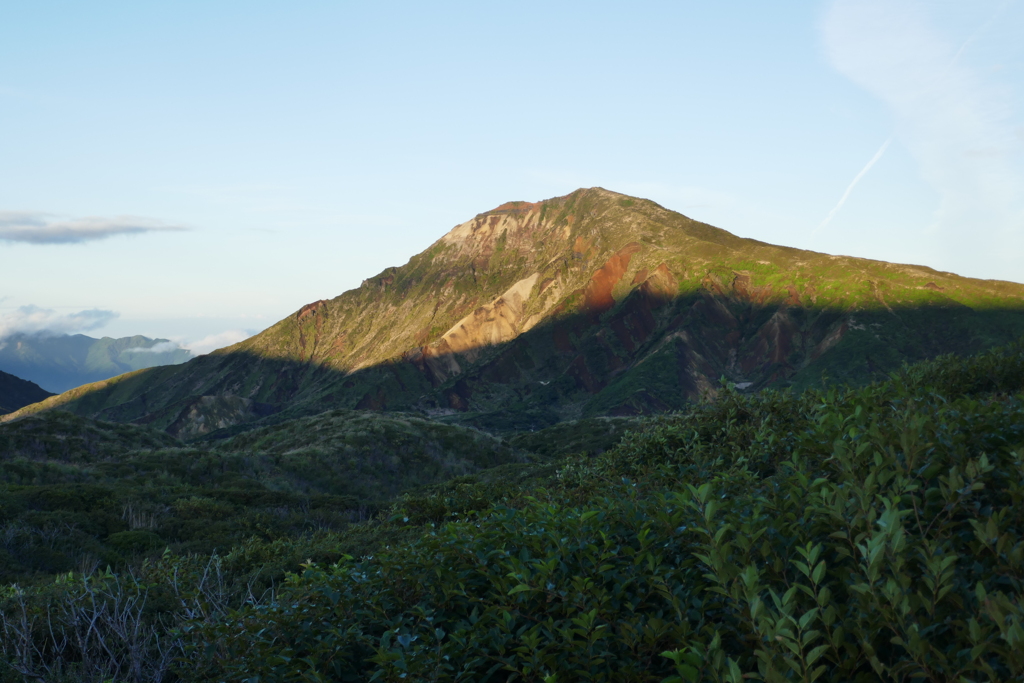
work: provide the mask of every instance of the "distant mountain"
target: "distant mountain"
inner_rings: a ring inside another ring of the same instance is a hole
[[[567,419],[644,414],[678,408],[720,388],[722,378],[743,390],[815,385],[824,379],[858,385],[880,377],[904,363],[947,353],[970,354],[1024,335],[1024,284],[966,278],[925,267],[822,254],[745,239],[639,199],[593,187],[539,203],[511,202],[457,226],[402,267],[390,268],[330,301],[315,301],[251,339],[178,366],[149,369],[77,389],[24,410],[21,414],[57,407],[99,419],[147,424],[189,439],[236,433],[243,423],[264,424],[334,408],[413,411],[494,431],[536,430]]]
[[[115,339],[108,337],[97,339],[83,335],[64,335],[54,336],[19,334],[0,340],[0,370],[25,378],[50,391],[60,393],[81,385],[103,380],[134,370],[186,362],[193,357],[188,350],[176,348],[165,339],[151,339],[140,335]]]
[[[34,383],[4,372],[0,371],[0,414],[11,413],[23,407],[42,400],[54,394],[43,389]]]

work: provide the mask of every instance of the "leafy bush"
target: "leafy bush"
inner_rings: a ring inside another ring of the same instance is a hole
[[[202,675],[216,679],[289,680],[597,681],[798,680],[1003,680],[1024,678],[1024,541],[1024,395],[1024,367],[1021,346],[968,362],[943,359],[901,373],[890,382],[855,391],[725,398],[628,440],[605,456],[567,469],[563,489],[540,490],[519,509],[499,506],[431,531],[414,544],[326,567],[309,564],[270,600],[249,605],[199,629],[205,642],[216,642]]]
[[[143,582],[156,607],[140,616],[150,642],[172,643],[179,661],[167,674],[191,681],[730,681],[1024,680],[1024,342],[971,359],[942,358],[898,372],[888,381],[860,389],[743,395],[726,391],[717,400],[656,421],[598,457],[577,456],[564,461],[556,477],[541,466],[512,465],[409,493],[389,511],[390,519],[291,538],[253,538],[219,560],[217,600],[205,597],[200,558],[164,556]],[[22,666],[19,652],[51,652],[54,634],[75,634],[72,622],[53,619],[82,594],[78,576],[6,596],[0,614],[16,630],[20,613],[37,615],[30,637],[6,637],[23,648],[5,651],[12,666]],[[230,495],[204,493],[187,505],[270,503],[269,491],[237,489]],[[112,655],[94,674],[141,681]],[[83,665],[85,654],[73,648],[60,656],[70,672]],[[136,573],[108,573],[103,580],[128,587]],[[106,593],[112,606],[142,589]],[[105,499],[97,487],[66,500]]]
[[[147,556],[153,560],[167,547],[180,554],[224,552],[255,537],[266,542],[326,531],[338,531],[379,514],[404,492],[505,463],[513,465],[528,458],[492,436],[469,428],[434,423],[416,416],[339,410],[254,430],[227,440],[186,448],[164,433],[142,427],[94,421],[64,413],[49,413],[0,426],[0,524],[0,581],[36,582],[77,568],[110,565],[116,569]]]

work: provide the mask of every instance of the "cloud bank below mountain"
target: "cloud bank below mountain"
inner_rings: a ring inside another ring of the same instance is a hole
[[[228,330],[220,333],[208,335],[194,342],[174,341],[161,342],[149,347],[138,347],[129,349],[126,351],[137,353],[165,353],[180,350],[184,350],[198,356],[241,342],[255,334],[254,330]]]
[[[233,345],[251,337],[255,332],[251,330],[229,330],[217,334],[209,335],[201,339],[191,343],[183,344],[182,348],[190,351],[195,355],[202,355],[218,349]]]

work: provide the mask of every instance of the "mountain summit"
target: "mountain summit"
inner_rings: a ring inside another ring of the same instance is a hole
[[[182,365],[148,369],[73,390],[5,418],[54,407],[109,420],[152,424],[186,439],[279,413],[281,419],[336,408],[420,411],[499,430],[539,428],[560,420],[596,415],[626,415],[673,409],[718,390],[722,377],[742,389],[816,384],[825,373],[830,380],[862,384],[910,361],[949,352],[972,353],[1024,334],[1024,285],[965,278],[923,267],[822,254],[745,239],[643,200],[592,187],[538,203],[509,202],[457,226],[402,267],[389,268],[335,299],[312,302],[257,336]]]

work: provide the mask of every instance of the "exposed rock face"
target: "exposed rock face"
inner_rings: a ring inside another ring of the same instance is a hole
[[[630,262],[632,255],[641,250],[641,245],[635,242],[631,242],[611,256],[591,277],[584,291],[584,308],[593,320],[598,320],[602,314],[614,307],[615,300],[612,294],[615,287],[625,274]]]
[[[250,340],[178,367],[147,370],[46,402],[105,419],[148,422],[183,436],[195,436],[275,410],[310,411],[338,408],[421,410],[430,414],[460,413],[484,426],[541,426],[565,418],[603,414],[624,415],[670,409],[716,391],[722,377],[745,388],[814,384],[825,370],[834,381],[865,382],[907,361],[945,352],[973,352],[1024,333],[1024,285],[974,280],[927,269],[802,251],[740,238],[645,201],[594,188],[538,203],[510,202],[457,226],[401,268],[390,268],[334,299],[314,302]]]
[[[448,352],[463,354],[471,362],[476,360],[481,349],[514,339],[519,334],[526,303],[539,277],[539,273],[534,273],[528,277],[520,280],[489,305],[482,306],[461,320],[444,334],[437,346],[445,345]]]

